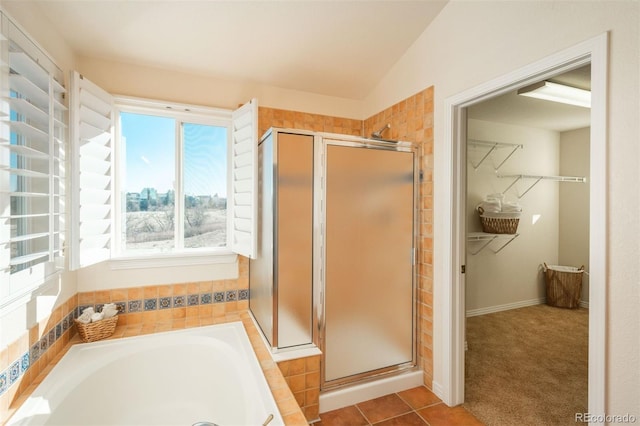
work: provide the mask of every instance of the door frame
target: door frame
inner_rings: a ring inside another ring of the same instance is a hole
[[[435,306],[441,306],[442,338],[440,345],[442,374],[438,383],[435,379],[432,387],[448,406],[458,405],[464,402],[465,375],[464,370],[465,303],[463,266],[465,261],[466,246],[465,233],[466,183],[465,179],[466,161],[466,108],[470,106],[548,77],[591,63],[591,88],[592,94],[590,142],[590,228],[589,345],[588,388],[588,412],[593,413],[605,413],[606,312],[607,240],[607,134],[608,32],[446,99],[444,104],[443,181],[442,185],[450,190],[444,192],[440,205],[439,213],[443,216],[443,233],[441,242],[443,274],[440,286],[441,290],[434,295],[436,299]]]

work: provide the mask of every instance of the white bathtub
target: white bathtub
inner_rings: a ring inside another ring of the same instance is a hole
[[[226,426],[262,425],[271,413],[275,416],[268,426],[284,424],[241,321],[230,323],[78,345],[74,345],[11,418],[8,425],[175,425],[188,426],[204,421]]]

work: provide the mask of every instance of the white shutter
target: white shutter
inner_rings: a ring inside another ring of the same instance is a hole
[[[6,17],[0,12],[3,33],[0,37],[0,54],[3,65],[0,70],[0,85],[2,92],[0,99],[0,203],[0,306],[43,283],[46,278],[56,272],[61,264],[64,239],[64,175],[66,120],[66,109],[62,103],[65,89],[58,81],[62,79],[62,72]]]
[[[72,230],[70,268],[73,270],[110,259],[113,233],[113,153],[113,97],[77,72],[73,72],[71,79],[71,176],[71,232]]]
[[[255,259],[257,252],[257,173],[258,121],[258,107],[256,98],[252,100],[232,113],[232,144],[229,155],[230,159],[230,175],[231,185],[229,217],[230,223],[230,249],[238,254]]]

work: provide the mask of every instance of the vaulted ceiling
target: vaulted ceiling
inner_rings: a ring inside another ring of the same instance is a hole
[[[205,75],[347,98],[358,99],[365,97],[427,27],[445,5],[447,1],[326,1],[260,1],[174,0],[170,1],[74,0],[30,0],[37,5],[72,48],[79,55]]]

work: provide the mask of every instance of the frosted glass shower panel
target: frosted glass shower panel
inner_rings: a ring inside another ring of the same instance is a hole
[[[277,280],[276,289],[278,300],[277,312],[278,318],[278,347],[288,347],[312,343],[312,284],[313,272],[312,268],[313,252],[313,136],[282,133],[278,135],[277,156],[277,239]]]
[[[278,349],[311,344],[313,339],[312,326],[313,250],[313,135],[297,134],[273,130],[264,137],[259,146],[258,153],[259,194],[258,199],[258,251],[256,259],[250,259],[250,294],[249,307],[262,331],[272,347]]]
[[[408,152],[328,144],[326,162],[326,251],[325,314],[325,383],[413,361],[414,304],[413,299],[414,167],[414,153]]]

